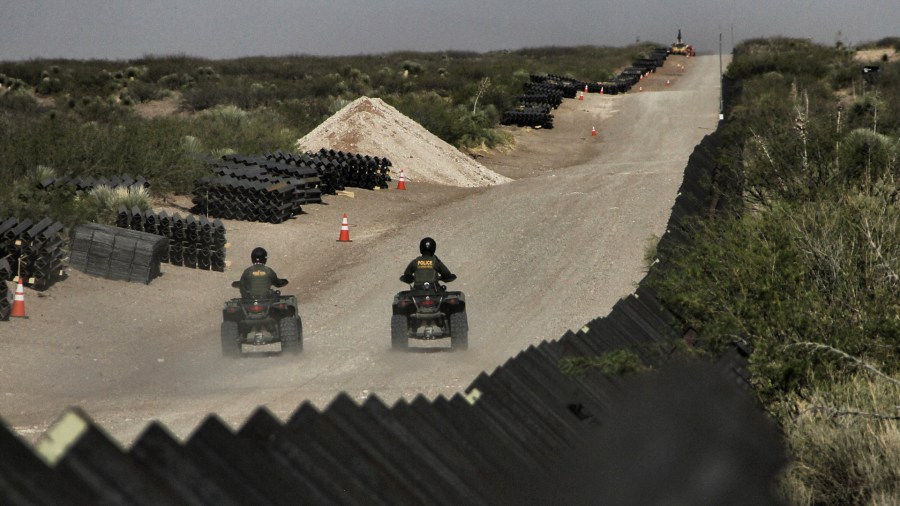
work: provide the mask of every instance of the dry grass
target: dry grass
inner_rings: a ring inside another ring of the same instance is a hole
[[[881,62],[884,56],[887,55],[888,61],[893,62],[900,61],[900,54],[894,48],[888,47],[884,48],[868,49],[856,51],[854,55],[854,59],[868,63],[874,63]]]
[[[176,116],[174,115],[186,116],[187,112],[181,112],[182,93],[176,91],[171,93],[164,98],[136,104],[132,107],[135,113],[141,117],[147,119],[161,117]]]
[[[900,504],[900,390],[893,377],[890,382],[884,378],[861,375],[845,383],[832,385],[827,390],[819,389],[804,396],[797,396],[793,403],[793,415],[789,416],[784,428],[793,459],[782,480],[782,492],[791,505],[838,505],[849,504],[883,506]]]
[[[131,188],[121,187],[112,188],[105,185],[101,185],[92,189],[83,196],[78,198],[79,203],[91,210],[92,214],[97,219],[107,224],[114,224],[119,209],[123,207],[130,210],[137,206],[142,212],[153,208],[148,189],[140,187]]]

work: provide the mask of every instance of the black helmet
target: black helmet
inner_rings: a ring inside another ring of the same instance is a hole
[[[264,248],[260,247],[255,247],[251,254],[251,260],[253,264],[260,263],[265,264],[267,260],[267,252]]]
[[[434,255],[436,251],[436,244],[435,240],[429,237],[425,237],[420,241],[419,250],[422,255]]]

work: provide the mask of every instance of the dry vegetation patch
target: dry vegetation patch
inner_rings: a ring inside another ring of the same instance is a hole
[[[162,99],[134,104],[133,109],[140,117],[148,119],[176,115],[180,109],[182,98],[181,92],[172,92]]]
[[[885,48],[880,48],[861,50],[857,51],[854,56],[856,60],[868,63],[874,63],[881,62],[886,55],[888,61],[893,62],[900,61],[900,54],[893,47],[887,47]]]

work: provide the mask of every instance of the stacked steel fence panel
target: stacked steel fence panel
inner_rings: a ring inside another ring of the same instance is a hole
[[[168,248],[168,242],[165,238],[150,233],[93,223],[77,226],[73,232],[70,260],[70,266],[92,276],[116,280],[147,283],[161,275],[160,260]]]
[[[151,210],[143,211],[137,207],[130,209],[123,207],[118,210],[116,227],[153,234],[165,238],[169,246],[160,256],[160,261],[174,265],[220,272],[225,271],[226,245],[226,232],[224,224],[218,219],[211,220],[203,215],[196,217],[192,215],[182,217],[178,212],[170,216],[166,211],[155,212]]]
[[[504,113],[500,123],[503,125],[515,125],[521,127],[529,126],[549,129],[553,128],[553,116],[549,111],[547,106],[538,104],[524,107],[520,109],[507,111]]]
[[[0,217],[0,258],[6,258],[8,263],[8,271],[0,271],[4,280],[10,281],[21,273],[23,284],[37,290],[44,290],[64,277],[65,243],[63,233],[64,225],[49,218],[44,218],[36,222],[30,219],[20,219],[14,217],[4,219]]]
[[[240,155],[226,155],[211,165],[211,175],[196,181],[192,201],[194,205],[191,210],[195,214],[227,219],[280,223],[302,213],[302,204],[321,203],[320,177],[315,169],[260,157],[247,157]]]
[[[668,54],[667,48],[654,48],[647,56],[633,60],[632,65],[622,71],[610,81],[590,82],[553,74],[529,74],[529,82],[523,83],[523,94],[519,96],[517,108],[504,112],[499,124],[548,129],[553,128],[553,115],[551,111],[558,108],[564,99],[575,99],[579,92],[592,93],[601,93],[613,95],[626,92],[644,76],[664,64]]]
[[[315,167],[325,173],[335,173],[340,180],[340,184],[345,187],[354,187],[366,189],[387,188],[390,180],[390,170],[392,163],[389,159],[380,157],[331,149],[321,148],[318,152],[304,152],[305,157],[318,160]]]
[[[9,289],[6,280],[9,275],[10,277],[11,269],[7,260],[5,257],[0,259],[0,321],[8,321],[11,310],[12,303],[11,298],[12,294]]]
[[[276,152],[264,155],[267,159],[282,163],[297,168],[292,170],[312,171],[319,176],[318,188],[320,192],[319,198],[321,203],[321,194],[332,194],[345,189],[346,183],[343,179],[339,170],[337,170],[336,165],[312,153],[293,154],[289,153]]]
[[[196,181],[192,196],[191,213],[225,219],[281,223],[302,213],[302,205],[321,203],[323,194],[333,194],[349,186],[367,189],[387,188],[390,177],[391,161],[385,158],[322,148],[318,153],[306,152],[302,154],[269,153],[262,156],[226,155],[210,164],[211,174]]]

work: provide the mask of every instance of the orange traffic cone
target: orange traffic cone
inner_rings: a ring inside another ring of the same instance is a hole
[[[584,93],[589,93],[589,88],[587,84],[586,84],[584,88]]]
[[[602,96],[604,93],[604,87],[601,87],[600,90],[599,94],[600,93]]]
[[[406,190],[406,188],[404,174],[403,170],[400,171],[399,179],[397,187],[398,190]]]
[[[339,237],[338,242],[351,242],[349,235],[348,217],[346,213],[343,216],[341,228]]]
[[[639,86],[639,92],[640,92],[644,91],[642,90],[642,86]]]
[[[592,127],[591,134],[591,136],[597,136],[597,132],[595,127]]]
[[[583,101],[584,99],[584,92],[580,92],[578,99]]]
[[[18,277],[18,282],[14,298],[14,302],[12,306],[10,316],[13,317],[26,317],[24,298],[24,289],[21,277]]]
[[[670,80],[667,79],[666,84],[668,87],[670,84]]]

